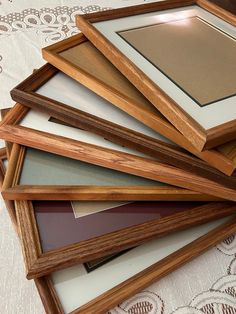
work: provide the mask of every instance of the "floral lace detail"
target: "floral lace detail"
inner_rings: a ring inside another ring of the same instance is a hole
[[[231,255],[236,255],[236,238],[234,234],[223,241],[218,245],[216,247],[219,251],[226,255],[233,256]]]
[[[233,258],[228,267],[227,271],[227,275],[221,277],[213,284],[209,290],[198,294],[192,300],[187,306],[180,307],[173,311],[172,314],[236,314],[236,236],[232,235],[216,246],[217,250],[226,255],[233,256]],[[106,314],[163,314],[165,309],[164,302],[159,295],[149,291],[143,291],[127,301],[122,303],[114,309],[110,311]]]
[[[164,301],[156,294],[152,292],[148,291],[144,291],[142,292],[137,294],[132,298],[124,302],[114,309],[109,312],[108,314],[163,314],[164,312]]]
[[[216,281],[209,290],[201,293],[194,297],[188,306],[181,307],[175,310],[172,314],[236,314],[236,254],[236,239],[234,234],[217,245],[217,249],[221,252],[226,255],[234,255],[234,257],[230,263],[227,270],[227,275],[223,276]]]
[[[236,314],[236,238],[234,234],[223,241],[218,245],[216,247],[220,252],[226,255],[233,256],[233,258],[229,265],[225,276],[220,277],[207,291],[204,291],[195,296],[187,306],[180,307],[173,311],[172,314]],[[127,301],[122,303],[114,309],[107,314],[163,314],[165,309],[164,302],[159,295],[149,291],[143,291]]]
[[[236,314],[236,274],[224,276],[217,280],[209,290],[201,293],[192,300],[189,305],[185,307],[181,307],[174,311],[173,314],[228,314],[228,313],[232,314]]]
[[[5,16],[0,16],[0,36],[13,34],[11,33],[15,32],[20,31],[28,29],[35,29],[37,33],[43,35],[46,43],[54,42],[60,40],[78,33],[78,29],[75,25],[75,16],[78,14],[82,14],[89,13],[97,11],[101,11],[110,9],[106,7],[102,7],[98,5],[90,5],[84,7],[80,6],[76,6],[72,7],[65,6],[53,8],[43,8],[39,10],[31,8],[24,10],[20,13],[11,13]]]

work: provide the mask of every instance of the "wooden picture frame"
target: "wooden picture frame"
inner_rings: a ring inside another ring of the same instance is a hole
[[[6,147],[2,147],[0,150],[0,189],[2,192],[2,188],[6,173],[7,165],[8,159],[9,161],[10,152],[12,144],[11,143],[5,142]],[[17,221],[15,208],[14,203],[14,201],[10,200],[4,200],[9,216],[16,232],[18,233],[18,226]],[[8,108],[6,109],[2,109],[1,108],[0,113],[2,120],[10,109]]]
[[[0,190],[2,190],[2,187],[6,173],[6,168],[5,163],[7,159],[8,161],[8,153],[6,147],[4,147],[0,149]],[[4,200],[6,207],[12,223],[17,233],[18,231],[18,227],[17,222],[16,213],[14,205],[14,201]]]
[[[154,42],[147,34],[150,30],[147,26],[152,27],[151,31],[155,30],[155,34],[160,33],[160,28],[157,27],[158,23],[164,25],[171,24],[172,18],[176,20],[183,19],[190,20],[189,18],[194,17],[190,23],[202,24],[204,28],[228,41],[233,45],[232,50],[236,49],[234,43],[230,37],[235,38],[236,16],[207,0],[168,0],[91,14],[76,16],[76,24],[84,34],[143,94],[185,137],[189,139],[198,151],[211,148],[235,139],[236,133],[236,117],[234,109],[235,97],[235,90],[220,96],[214,96],[207,92],[212,98],[206,101],[197,100],[195,94],[187,90],[181,78],[176,79],[172,72],[174,71],[171,64],[170,71],[162,70],[167,68],[159,65],[160,61],[153,58],[152,54]],[[138,34],[139,30],[148,41],[143,47],[140,40],[138,44]],[[215,58],[205,58],[207,53],[204,49],[201,61],[207,62]],[[159,46],[166,52],[171,50],[166,49],[168,45],[163,47],[163,41],[159,41]],[[201,91],[208,89],[207,83],[203,80],[204,86]],[[197,84],[192,83],[193,88],[200,86],[200,79]],[[176,73],[185,75],[185,70],[181,71],[177,70]],[[165,10],[169,10],[166,16],[160,14]],[[182,65],[179,59],[172,64]],[[189,83],[190,79],[186,74],[185,81]],[[207,114],[211,116],[211,120],[206,118]],[[172,54],[173,58],[177,58],[177,54]],[[217,91],[216,85],[211,88]],[[194,77],[199,77],[194,71]],[[226,74],[223,79],[228,79]],[[118,23],[122,20],[122,26]],[[215,48],[215,54],[219,51]],[[149,13],[148,18],[145,14]],[[183,30],[184,25],[181,21]],[[219,76],[215,73],[214,77]],[[207,71],[210,73],[217,72]]]
[[[48,276],[36,279],[35,282],[39,292],[47,313],[63,314],[67,313],[74,314],[85,314],[90,313],[104,314],[118,304],[144,289],[166,275],[190,261],[195,257],[203,253],[207,250],[235,232],[235,219],[230,219],[232,220],[222,224],[185,246],[161,259],[147,268],[141,271],[132,277],[119,284],[83,305],[73,310],[65,310],[65,307],[58,293],[54,282],[57,275],[55,273]],[[81,290],[76,287],[78,292],[77,297]],[[68,272],[70,277],[70,270],[64,272]]]
[[[4,162],[7,158],[7,152],[5,147],[1,147],[3,148],[0,148],[0,181],[2,184],[5,176],[5,171],[6,171],[5,169]]]
[[[96,311],[96,313],[104,313],[123,301],[127,299],[148,286],[176,269],[207,250],[235,232],[235,218],[230,222],[226,222],[184,247],[160,260],[148,268],[140,272],[136,275],[95,298],[86,304],[69,312],[74,314],[78,313],[82,314],[86,314],[90,311]],[[65,314],[62,303],[54,285],[52,275],[45,276],[34,280],[44,307],[47,314],[55,313],[56,314]],[[14,202],[11,205],[11,211],[15,213]],[[18,236],[20,235],[18,229],[16,229]],[[178,262],[173,264],[173,260]]]
[[[232,175],[236,169],[236,142],[234,141],[222,146],[200,152],[167,120],[163,117],[143,95],[130,83],[126,77],[121,74],[106,57],[90,43],[84,35],[81,33],[56,43],[42,49],[42,53],[45,60],[63,72],[79,82],[120,109],[124,111],[157,132],[184,148],[210,165],[228,175]],[[188,170],[189,164],[181,164],[182,157],[176,160],[166,159],[166,162]],[[12,94],[16,98],[17,91],[13,89]],[[189,159],[190,155],[186,154],[184,160]],[[199,167],[195,165],[195,170],[200,171]],[[149,152],[154,156],[156,156],[154,151]],[[110,133],[116,133],[111,128]],[[143,145],[146,139],[142,139]],[[91,57],[93,60],[92,64],[90,61]],[[163,148],[166,148],[165,142],[164,144]],[[158,151],[159,157],[161,152]],[[192,167],[191,171],[195,171]],[[132,138],[134,141],[134,134]]]
[[[171,194],[175,196],[171,200],[190,200],[202,199],[215,200],[215,196],[229,200],[236,200],[236,196],[235,179],[229,178],[221,179],[223,183],[217,182],[171,166],[156,161],[148,157],[142,157],[136,156],[136,152],[114,144],[88,132],[70,127],[49,122],[49,115],[29,109],[17,103],[7,115],[0,125],[0,137],[8,141],[13,142],[74,159],[119,171],[124,172],[163,183],[157,183],[157,185],[164,184],[169,184],[187,188],[198,192],[189,191],[176,188],[167,196],[166,192],[169,188],[164,192],[159,191],[159,196],[156,189],[149,191],[143,189],[141,194],[139,188],[134,196],[134,189],[113,189],[110,196],[101,189],[96,189],[92,191],[98,196],[91,195],[92,189],[89,194],[83,195],[80,188],[80,195],[77,194],[76,198],[95,199],[103,199],[107,200],[110,197],[117,200],[149,200],[166,199],[170,201]],[[30,189],[26,194],[26,190],[14,186],[13,175],[9,173],[6,178],[3,188],[3,197],[9,199],[29,199]],[[41,193],[41,197],[54,199],[72,199],[74,198],[72,189],[63,190],[63,194],[59,192],[58,188],[54,189],[54,195],[48,188]],[[31,197],[35,197],[36,190],[31,189]],[[207,194],[214,196],[206,197],[201,191],[205,192],[207,188]],[[99,143],[99,146],[94,144]],[[50,196],[46,194],[49,192]]]
[[[101,167],[97,167],[92,165],[83,167],[83,163],[79,163],[75,160],[66,159],[59,156],[37,150],[31,149],[30,152],[38,152],[38,157],[31,153],[29,157],[31,161],[30,168],[31,175],[29,181],[25,175],[21,184],[22,171],[28,166],[24,163],[27,147],[16,144],[13,144],[8,170],[2,188],[2,195],[4,199],[11,200],[95,200],[109,200],[146,201],[144,200],[175,201],[189,200],[196,201],[211,201],[220,200],[218,197],[212,196],[173,186],[165,185],[159,182],[131,176],[114,171]],[[52,178],[52,184],[50,178],[52,173],[58,171],[60,167],[72,171],[75,176],[72,180],[73,183],[67,185],[60,183],[55,183],[57,176]],[[49,181],[48,183],[44,177],[37,176],[40,170],[40,163],[37,161],[42,159],[41,172],[46,173],[47,169],[47,162],[50,166]],[[83,178],[89,177],[95,173],[95,181],[89,179],[87,183],[83,183]],[[100,186],[97,182],[99,177],[104,180]],[[54,161],[51,156],[55,158],[56,166],[57,167],[53,168]],[[80,169],[82,170],[81,175],[81,179],[79,180]],[[120,185],[113,185],[117,181]],[[34,163],[38,168],[34,169]],[[42,167],[46,164],[46,169]],[[108,180],[106,181],[106,176],[108,176]],[[124,183],[127,179],[127,185]],[[108,182],[105,186],[104,182]],[[69,162],[68,166],[65,164]]]
[[[5,159],[3,159],[9,161],[12,147],[13,145],[13,143],[5,141],[5,148],[4,148],[6,151],[6,156],[7,158]],[[3,120],[7,114],[11,109],[12,108],[3,108],[5,109],[0,109],[0,112],[1,120]]]
[[[14,201],[12,200],[4,200],[4,202],[10,218],[15,230],[18,232],[18,228],[16,214],[14,207]],[[5,156],[6,150],[6,148],[1,148],[3,149],[0,149],[1,152],[4,152],[4,155],[1,155],[0,166],[0,192],[2,189],[2,187],[6,173],[6,169],[5,162],[8,158],[6,154]]]
[[[97,297],[86,304],[69,312],[72,314],[79,314],[88,313],[88,311],[96,310],[96,313],[104,313],[113,307],[132,296],[161,278],[190,261],[195,257],[203,253],[207,250],[235,232],[235,218],[231,222],[227,222],[209,232],[205,235],[186,246],[157,262],[148,268],[142,271],[135,276],[125,281]],[[53,274],[34,279],[37,288],[46,313],[65,314],[62,303],[53,283]],[[15,211],[14,204],[13,202],[11,206],[12,211]],[[19,229],[16,229],[18,236],[20,236]],[[173,261],[177,261],[177,263],[173,263]],[[193,227],[190,231],[195,229]]]
[[[13,99],[33,108],[45,111],[53,117],[58,119],[72,126],[81,128],[95,133],[117,144],[133,149],[151,156],[161,161],[211,179],[216,180],[223,180],[223,176],[220,176],[220,172],[211,167],[207,164],[180,149],[175,145],[170,143],[166,138],[147,127],[130,116],[100,98],[80,84],[73,81],[68,77],[49,64],[46,64],[13,89],[11,93]],[[229,164],[229,159],[218,152],[212,152],[209,156],[222,165],[226,163]],[[156,124],[161,125],[157,120],[164,120],[152,113],[152,116],[157,116]],[[179,135],[181,143],[184,137]],[[137,93],[130,83],[130,88]],[[166,127],[170,130],[170,124]],[[174,134],[179,133],[175,129]],[[227,150],[228,155],[230,150]]]
[[[159,213],[154,220],[154,214],[151,212],[151,221],[146,220],[148,216],[145,212],[145,217],[143,221],[138,224],[132,223],[123,228],[112,231],[76,242],[60,246],[58,239],[59,235],[56,230],[51,230],[56,228],[54,221],[56,220],[56,215],[60,216],[61,208],[61,201],[56,202],[55,206],[50,202],[40,202],[36,202],[35,204],[29,201],[15,201],[18,225],[20,229],[27,279],[41,277],[55,271],[80,263],[91,261],[140,245],[146,241],[165,236],[170,233],[181,230],[234,214],[236,207],[234,203],[227,202],[192,204],[187,203],[177,204],[169,202],[163,204],[157,201],[155,206],[160,207]],[[91,216],[94,215],[95,219],[99,219],[99,214],[106,215],[106,210],[99,213],[95,213],[90,215],[90,220],[94,220]],[[140,209],[148,212],[149,203],[142,203]],[[47,210],[41,214],[42,223],[40,221],[40,211],[35,210],[41,206]],[[168,211],[172,206],[176,207],[171,215]],[[117,206],[113,215],[117,216]],[[133,207],[128,215],[131,215],[135,207]],[[72,220],[77,221],[72,212]],[[63,233],[66,238],[66,226]],[[83,224],[87,220],[82,218]],[[57,214],[57,205],[60,207]],[[52,215],[51,221],[48,213]],[[182,205],[185,210],[180,210]],[[59,231],[63,230],[62,224]],[[98,229],[103,229],[99,224]],[[112,214],[112,210],[108,210],[110,214]],[[52,236],[47,240],[51,232]],[[49,228],[46,228],[47,221]],[[46,221],[44,217],[47,213]],[[122,205],[120,207],[122,214]],[[48,241],[49,244],[44,244]],[[75,236],[79,239],[78,235]]]

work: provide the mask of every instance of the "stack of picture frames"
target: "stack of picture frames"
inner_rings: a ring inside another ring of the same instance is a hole
[[[77,26],[83,32],[43,49],[42,54],[47,63],[23,81],[11,91],[12,98],[16,103],[13,108],[1,111],[0,138],[5,139],[6,147],[0,150],[0,177],[3,197],[10,216],[21,242],[27,278],[34,280],[47,313],[106,313],[120,303],[236,232],[236,14],[236,6],[233,1],[209,0],[166,0],[125,8],[105,11],[76,17]]]

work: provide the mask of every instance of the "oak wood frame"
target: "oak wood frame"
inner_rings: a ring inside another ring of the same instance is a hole
[[[219,200],[219,198],[196,192],[189,190],[176,187],[168,187],[152,186],[148,187],[144,186],[91,186],[87,185],[82,186],[70,185],[66,186],[62,185],[20,185],[18,184],[20,177],[22,168],[24,161],[25,151],[26,147],[17,144],[13,144],[9,165],[2,188],[2,195],[4,199],[9,200],[89,200],[93,201],[98,200],[127,200],[131,201],[144,200],[161,200],[176,201],[187,200],[212,201]]]
[[[21,103],[30,107],[45,111],[54,117],[72,126],[81,128],[97,134],[117,144],[131,148],[156,158],[162,162],[181,168],[221,183],[227,183],[227,179],[218,171],[201,160],[192,156],[186,152],[173,145],[165,143],[140,133],[82,111],[41,95],[35,91],[44,84],[51,78],[58,73],[58,69],[49,64],[47,64],[36,71],[11,91],[12,98]],[[218,152],[204,152],[203,155],[208,155],[215,160],[221,163],[228,164],[231,160]],[[164,120],[153,114],[151,115],[157,117],[155,120],[157,125],[160,125],[157,120],[162,120],[161,124],[166,124]],[[185,137],[180,135],[181,143]],[[172,127],[175,133],[180,133]],[[168,123],[167,129],[171,128],[169,123]]]
[[[6,173],[6,169],[7,170],[5,166],[4,161],[9,160],[10,154],[11,149],[12,145],[11,143],[5,142],[5,147],[1,148],[0,151],[0,191],[2,191],[2,188]],[[4,200],[5,205],[14,228],[17,234],[19,233],[17,221],[15,208],[14,203],[14,201],[10,200]],[[7,109],[1,109],[0,111],[0,115],[2,119],[6,116],[7,112],[9,112],[10,108],[5,108]]]
[[[18,179],[12,170],[16,167],[17,153],[12,154],[11,159],[11,165],[4,182],[2,196],[7,199],[36,199],[40,200],[44,199],[59,200],[65,199],[69,200],[78,199],[131,200],[215,200],[216,197],[236,201],[236,188],[235,181],[224,182],[223,184],[156,161],[109,149],[59,136],[17,125],[30,109],[17,103],[9,112],[1,123],[0,130],[0,137],[8,141],[24,145],[52,153],[83,161],[116,170],[125,172],[174,185],[198,191],[198,192],[172,187],[160,187],[152,189],[148,188],[129,189],[122,187],[113,187],[110,192],[101,188],[96,187],[84,192],[80,189],[69,187],[60,188],[56,187],[41,189],[28,186],[27,189],[15,185]],[[213,197],[200,193],[207,191]]]
[[[149,240],[167,235],[167,234],[223,217],[233,214],[236,209],[236,204],[229,202],[214,202],[198,206],[190,210],[182,212],[159,219],[147,222],[103,235],[102,236],[83,241],[44,253],[41,249],[40,239],[37,228],[37,222],[35,218],[33,204],[29,201],[15,201],[16,211],[18,224],[20,231],[27,278],[29,279],[41,277],[55,271],[80,263],[86,262],[118,252],[136,246],[140,245]]]
[[[4,164],[4,160],[8,159],[7,158],[7,151],[5,147],[1,148],[0,149],[0,181],[2,185],[4,179],[6,170]]]
[[[46,277],[35,279],[35,283],[40,297],[44,307],[47,314],[55,313],[63,313],[63,310],[54,288],[51,281],[50,276]],[[15,206],[14,201],[8,201],[4,200],[7,209],[12,223],[16,233],[20,241],[20,231],[18,227]],[[5,177],[6,169],[3,163],[5,159],[9,159],[10,153],[8,145],[5,147],[0,149],[0,186],[1,188]],[[10,109],[0,109],[1,115],[3,118]],[[11,143],[6,142],[6,144],[11,144]]]
[[[132,95],[127,95],[126,92],[120,92],[119,90],[96,77],[96,73],[91,73],[69,61],[59,54],[62,52],[88,41],[86,37],[81,33],[42,49],[42,52],[44,59],[64,73],[81,83],[122,110],[126,112],[159,133],[168,138],[180,146],[184,148],[196,156],[205,161],[211,166],[228,175],[232,175],[235,170],[236,173],[236,143],[235,146],[235,155],[232,155],[232,148],[229,152],[224,149],[221,152],[216,149],[205,150],[204,152],[200,152],[167,120],[162,116],[154,113],[143,106],[142,99],[138,100],[132,97]],[[170,164],[175,165],[184,169],[189,169],[187,164],[182,164],[181,161],[184,155],[178,160],[167,160]],[[150,155],[155,156],[155,152],[150,151]],[[185,154],[185,158],[189,159],[190,155]],[[12,92],[13,98],[16,92],[14,89]],[[109,131],[114,134],[114,129]],[[161,153],[162,152],[158,151],[159,158]],[[124,81],[127,80],[124,75]],[[95,59],[97,55],[93,55]],[[143,145],[146,141],[142,141]],[[138,145],[134,148],[138,149]],[[198,166],[195,170],[199,170]],[[113,72],[113,78],[114,76],[115,72]],[[142,94],[139,95],[143,98]]]
[[[207,250],[226,238],[236,232],[236,220],[235,217],[232,221],[227,222],[216,228],[187,245],[154,264],[132,277],[84,305],[72,311],[70,314],[87,314],[89,313],[104,314],[115,306],[157,281],[196,257],[202,254]],[[64,314],[63,309],[55,290],[50,276],[46,276],[35,280],[36,285],[47,313]]]
[[[163,277],[202,253],[236,231],[235,227],[236,225],[236,221],[235,219],[230,223],[226,223],[200,238],[158,262],[117,286],[103,294],[81,307],[75,310],[70,314],[86,314],[95,310],[97,314],[104,313],[110,309]],[[58,297],[52,282],[50,275],[48,275],[34,280],[43,305],[47,314],[64,314],[63,308]],[[18,236],[20,237],[20,231],[16,219],[12,221]],[[10,205],[11,212],[15,213],[14,201]],[[177,261],[174,265],[173,261]]]
[[[8,159],[8,155],[6,147],[4,147],[0,149],[0,190],[2,190],[2,187],[6,173],[6,169],[4,163],[4,161]],[[18,227],[17,222],[16,213],[14,205],[14,201],[4,200],[6,207],[12,223],[17,233],[18,231]]]
[[[13,143],[5,141],[6,158],[9,162],[12,147],[13,145]],[[9,112],[11,108],[4,108],[0,110],[1,121],[2,120],[3,120],[7,114]]]
[[[235,232],[236,220],[235,218],[232,222],[227,222],[211,231],[202,237],[196,240],[158,262],[117,286],[96,298],[83,306],[72,311],[70,314],[86,314],[95,310],[97,314],[105,313],[113,307],[145,288],[194,258],[203,253],[207,250]],[[43,305],[47,314],[64,314],[63,308],[58,297],[52,282],[50,275],[48,275],[34,280]],[[14,225],[18,236],[20,237],[20,232],[16,220],[12,221]],[[11,212],[15,212],[14,202],[10,204]],[[176,260],[176,264],[172,262]]]
[[[77,15],[76,20],[77,26],[94,45],[125,75],[162,114],[187,138],[191,141],[195,148],[199,151],[217,146],[231,140],[235,139],[236,135],[236,119],[231,121],[206,130],[188,114],[172,99],[160,88],[156,84],[113,44],[101,33],[93,26],[94,22],[104,21],[151,12],[193,5],[197,5],[226,21],[236,27],[236,16],[217,5],[207,0],[166,0],[159,2],[146,4],[106,11],[84,15]]]

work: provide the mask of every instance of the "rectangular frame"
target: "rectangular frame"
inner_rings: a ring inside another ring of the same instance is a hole
[[[233,219],[212,230],[206,234],[154,264],[120,284],[111,289],[84,305],[70,312],[70,314],[81,314],[94,313],[101,314],[105,313],[120,303],[152,284],[196,257],[234,233],[236,229],[235,219]],[[46,276],[35,280],[36,286],[37,286],[47,313],[64,314],[64,312],[58,296],[53,285],[52,280],[50,276]]]
[[[90,261],[140,245],[145,242],[152,239],[162,237],[170,233],[181,230],[233,214],[236,208],[236,204],[224,202],[203,204],[189,210],[183,211],[158,219],[132,226],[97,237],[86,240],[60,248],[45,252],[42,252],[36,218],[35,219],[33,204],[29,201],[15,201],[16,210],[18,225],[20,230],[22,241],[22,245],[27,277],[29,279],[41,277],[55,271],[80,263]]]
[[[56,118],[72,126],[88,130],[105,138],[117,144],[122,145],[146,154],[161,161],[208,178],[224,181],[224,176],[218,171],[204,162],[196,158],[185,152],[176,146],[163,141],[141,133],[94,115],[94,111],[92,103],[88,105],[85,111],[66,105],[53,99],[37,93],[37,89],[41,87],[60,72],[50,64],[46,64],[26,79],[15,88],[11,92],[13,99],[34,109],[44,111]],[[179,141],[183,142],[184,137],[176,130],[172,126],[173,132],[170,132],[171,125],[165,122],[164,119],[156,115],[151,112],[150,115],[155,118],[156,125],[160,125],[164,124],[169,133],[178,134]],[[229,159],[218,152],[214,151],[212,152],[205,152],[201,155],[208,155],[222,165],[226,162],[229,163]],[[99,108],[99,114],[108,111],[106,102],[104,101],[104,112]],[[111,110],[110,115],[117,113]],[[99,106],[102,106],[99,102],[99,97],[97,97]],[[79,108],[85,106],[77,104]],[[136,108],[138,113],[141,110]],[[146,117],[143,113],[141,117]],[[132,124],[132,121],[127,120]],[[135,89],[131,87],[136,93]],[[122,104],[126,103],[124,100]],[[98,108],[94,105],[95,109]]]
[[[161,115],[156,111],[143,95],[111,64],[95,47],[90,44],[85,36],[81,33],[73,36],[58,43],[54,44],[42,49],[42,53],[45,60],[63,72],[87,87],[122,110],[126,112],[157,132],[161,134],[198,157],[205,161],[210,165],[228,175],[232,175],[236,168],[236,143],[232,143],[215,149],[207,150],[200,152],[176,129]],[[79,45],[83,46],[84,43],[84,48],[78,56],[78,61],[70,60],[61,54]],[[188,169],[189,164],[181,164],[178,158],[177,162],[167,159],[171,164]],[[94,61],[92,70],[86,63],[91,57]],[[17,90],[21,87],[17,86],[12,92],[13,97],[17,97]],[[109,77],[108,73],[112,73],[113,84],[109,81]],[[110,129],[110,133],[118,134],[115,129]],[[187,153],[185,157],[191,162]],[[155,157],[155,152],[149,152]],[[143,146],[146,139],[142,139]],[[196,169],[199,170],[198,165],[195,164]],[[162,153],[158,150],[158,156]],[[182,159],[185,155],[179,155]],[[168,152],[172,155],[172,151]],[[134,134],[132,138],[134,141]],[[75,63],[81,60],[79,63]]]
[[[51,186],[53,185],[20,185],[19,182],[22,169],[24,163],[25,147],[17,144],[13,144],[9,165],[3,185],[2,192],[4,199],[15,200],[95,200],[130,200],[128,201],[137,200],[174,200],[176,201],[187,200],[212,201],[219,200],[219,198],[203,194],[189,190],[176,187],[166,186],[145,186],[100,186],[80,185],[76,186],[70,185],[65,186],[61,185]]]
[[[230,178],[220,179],[221,183],[202,177],[175,167],[160,163],[155,160],[126,153],[126,147],[120,151],[83,142],[53,134],[18,125],[21,120],[26,116],[29,109],[17,103],[10,111],[2,122],[0,128],[0,136],[6,140],[31,147],[41,150],[105,167],[139,176],[153,180],[157,180],[169,184],[197,191],[195,192],[172,187],[163,190],[159,188],[159,195],[157,195],[157,189],[142,189],[142,194],[138,188],[135,192],[133,188],[129,189],[112,188],[112,193],[108,194],[104,189],[95,188],[83,193],[76,188],[72,190],[72,187],[51,189],[38,190],[31,187],[27,189],[22,188],[16,185],[14,179],[15,174],[13,170],[16,166],[17,153],[12,154],[11,159],[11,167],[7,174],[4,184],[2,193],[4,198],[11,199],[28,199],[36,196],[36,191],[38,191],[38,199],[73,199],[77,198],[80,199],[104,199],[108,200],[108,197],[118,200],[156,200],[160,199],[175,200],[193,200],[200,199],[215,200],[215,197],[207,196],[200,191],[205,192],[207,187],[208,194],[228,200],[236,200],[236,193],[235,178]],[[60,130],[70,130],[70,135],[73,130],[66,126],[60,126]],[[112,143],[106,142],[106,145],[114,147]],[[39,127],[45,128],[45,123]],[[79,130],[73,129],[76,134]],[[39,112],[36,118],[39,119]],[[83,131],[83,135],[88,132]]]
[[[216,178],[221,174],[207,164],[185,152],[176,146],[152,137],[133,130],[132,129],[104,119],[95,115],[96,106],[91,103],[87,106],[86,111],[64,104],[53,99],[37,93],[37,89],[41,87],[45,84],[57,74],[60,72],[50,64],[46,64],[31,75],[11,91],[13,99],[23,104],[39,110],[45,111],[54,117],[72,126],[81,128],[88,130],[105,138],[115,143],[123,145],[149,155],[161,161],[183,169],[189,171],[208,177]],[[214,157],[222,160],[222,155],[214,153]],[[104,108],[103,112],[107,112],[107,105],[104,100]],[[156,115],[156,121],[159,126],[159,120],[164,120]],[[111,115],[117,112],[112,111],[110,114]],[[185,138],[181,135],[181,141]],[[84,41],[84,36],[80,40]],[[78,104],[78,108],[83,107]],[[121,104],[126,103],[123,100]],[[100,107],[102,104],[98,102]],[[155,116],[152,112],[151,116]],[[131,84],[132,91],[134,90]],[[178,131],[173,132],[178,134]],[[100,116],[102,110],[100,109]]]
[[[196,5],[212,13],[218,17],[236,27],[236,19],[233,14],[206,0],[167,0],[159,2],[141,5],[84,15],[80,15],[76,17],[76,21],[79,28],[92,43],[122,72],[165,117],[187,138],[189,139],[196,149],[200,151],[217,146],[231,140],[234,140],[236,135],[236,119],[218,125],[207,129],[202,126],[189,114],[182,108],[158,86],[154,82],[148,75],[144,73],[138,65],[133,62],[103,34],[93,24],[93,23],[106,21],[124,17],[132,16],[146,13]]]
[[[117,286],[101,295],[83,306],[72,311],[71,314],[86,314],[90,311],[96,311],[96,313],[100,314],[104,313],[123,301],[127,299],[136,293],[147,287],[156,281],[162,278],[179,267],[190,261],[195,257],[205,252],[205,251],[232,234],[236,232],[235,225],[236,227],[236,220],[234,219],[233,221],[224,223],[224,224],[214,229],[205,235],[163,259]],[[53,285],[50,275],[48,275],[34,280],[46,313],[65,314],[61,303]],[[15,212],[14,204],[12,201],[11,206],[11,212]],[[19,237],[20,236],[19,231],[16,226],[16,231]],[[172,261],[176,261],[175,265]]]

